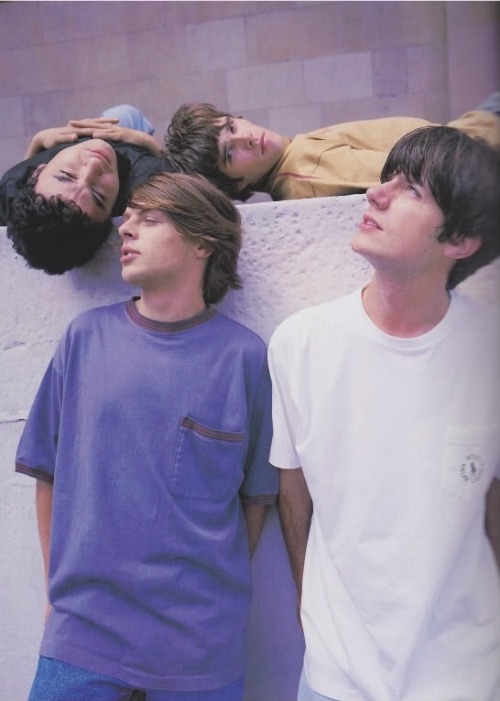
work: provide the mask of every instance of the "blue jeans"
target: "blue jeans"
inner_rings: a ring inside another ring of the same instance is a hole
[[[136,701],[214,701],[243,701],[244,677],[241,677],[227,686],[218,689],[205,691],[175,691],[140,689],[135,688],[113,677],[90,672],[81,668],[50,658],[40,657],[38,667],[28,701]]]
[[[305,676],[304,669],[302,669],[299,685],[297,701],[335,701],[333,698],[322,695],[316,692],[312,689],[309,686]]]
[[[480,110],[489,111],[494,113],[498,116],[500,116],[500,92],[495,92],[486,98],[476,109]]]
[[[102,112],[101,117],[115,117],[119,119],[119,123],[121,126],[141,131],[153,135],[154,133],[154,129],[152,125],[139,109],[133,106],[126,104],[122,104],[107,109]]]

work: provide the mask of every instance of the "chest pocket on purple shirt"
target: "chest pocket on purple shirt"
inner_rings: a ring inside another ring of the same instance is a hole
[[[172,493],[179,497],[215,501],[227,500],[237,493],[243,478],[243,467],[242,462],[245,434],[225,431],[205,426],[187,415],[182,419],[179,429],[169,479],[169,487]]]

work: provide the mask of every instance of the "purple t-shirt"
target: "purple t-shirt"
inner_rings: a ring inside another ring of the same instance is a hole
[[[251,589],[250,561],[241,500],[273,503],[277,488],[277,472],[268,462],[271,433],[271,397],[265,345],[253,332],[212,309],[182,323],[159,323],[141,317],[132,301],[88,311],[75,319],[63,337],[38,391],[18,448],[16,470],[53,483],[53,507],[49,588],[53,609],[46,626],[40,653],[145,688],[199,690],[222,687],[244,672],[246,628]]]

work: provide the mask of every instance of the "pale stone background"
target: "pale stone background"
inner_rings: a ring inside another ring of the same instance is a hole
[[[498,2],[112,2],[8,2],[0,4],[0,173],[22,158],[31,135],[38,129],[65,123],[69,117],[93,116],[114,103],[129,102],[141,108],[155,125],[160,138],[173,111],[183,101],[210,101],[288,135],[340,121],[404,113],[443,122],[470,108],[500,86]],[[24,701],[31,681],[42,627],[44,595],[33,505],[33,480],[13,473],[14,451],[33,395],[57,341],[70,319],[82,309],[126,298],[131,291],[121,282],[112,244],[90,267],[55,278],[30,270],[15,255],[0,228],[0,277],[4,287],[0,348],[0,701]],[[367,279],[369,268],[350,252],[349,241],[363,205],[363,196],[345,198],[244,205],[245,241],[241,266],[246,287],[226,300],[223,309],[268,339],[277,323],[297,309],[349,291]],[[294,701],[303,645],[294,617],[293,589],[275,512],[272,513],[255,559],[256,590],[249,640],[247,701]],[[464,284],[475,295],[498,301],[500,271],[496,263]]]

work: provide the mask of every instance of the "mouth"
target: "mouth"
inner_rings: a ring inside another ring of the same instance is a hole
[[[92,154],[108,165],[111,165],[111,155],[110,151],[112,151],[112,147],[105,143],[106,142],[100,142],[103,144],[98,146],[93,146],[87,150]]]
[[[138,251],[124,246],[121,250],[120,262],[122,265],[127,263],[135,259],[139,255]]]
[[[265,144],[265,131],[263,131],[259,141],[260,148],[261,154],[262,155],[264,154]]]
[[[364,230],[380,230],[381,228],[377,221],[374,218],[367,214],[365,214],[359,227]]]
[[[89,152],[95,156],[100,160],[105,163],[105,164],[110,165],[109,159],[105,153],[99,149],[89,149]]]

